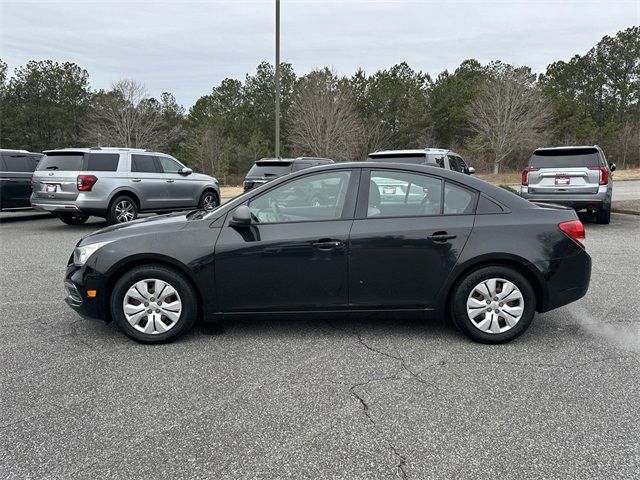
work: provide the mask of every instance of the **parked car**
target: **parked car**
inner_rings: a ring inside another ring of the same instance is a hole
[[[123,223],[135,220],[140,212],[165,212],[197,208],[214,208],[220,204],[220,194],[217,180],[211,176],[195,173],[170,155],[139,149],[96,147],[98,148],[62,149],[46,151],[33,176],[33,191],[30,202],[36,209],[55,212],[65,224],[82,224],[92,215],[106,218],[109,224]]]
[[[9,211],[27,209],[32,208],[30,202],[32,176],[38,162],[43,155],[39,153],[35,153],[24,150],[20,150],[0,149],[0,211]]]
[[[522,172],[521,196],[531,201],[546,202],[569,206],[577,210],[587,210],[596,214],[597,223],[609,225],[610,221],[613,181],[612,174],[616,167],[614,163],[609,164],[602,149],[598,145],[593,146],[582,146],[543,148],[537,149],[530,158],[527,168]]]
[[[536,312],[545,312],[582,298],[588,289],[592,262],[584,247],[585,231],[574,210],[560,206],[539,206],[471,176],[423,165],[359,162],[320,166],[282,177],[257,190],[246,193],[213,210],[175,214],[107,228],[80,239],[68,263],[65,281],[68,305],[85,316],[114,320],[123,332],[137,341],[152,343],[171,341],[191,328],[199,315],[206,321],[262,314],[285,315],[321,314],[326,319],[337,313],[354,315],[373,312],[416,312],[436,319],[450,315],[456,325],[472,339],[493,344],[510,340],[525,332]],[[310,182],[331,182],[338,193],[326,204],[310,206],[304,193],[297,202],[289,193]],[[406,198],[403,202],[387,202],[379,193],[378,184],[416,185],[437,194]]]
[[[378,162],[404,163],[424,165],[431,165],[467,174],[475,174],[475,168],[469,167],[461,155],[446,149],[425,148],[427,149],[394,150],[378,151],[369,154],[367,161]]]
[[[264,158],[256,161],[247,174],[243,183],[243,188],[245,192],[282,176],[308,168],[316,166],[334,163],[331,159],[311,157],[296,157],[298,158],[286,159]]]

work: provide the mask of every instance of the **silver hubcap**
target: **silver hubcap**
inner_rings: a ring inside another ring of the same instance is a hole
[[[157,279],[146,279],[136,283],[126,292],[123,302],[123,311],[128,322],[137,330],[146,334],[161,334],[173,328],[179,321],[182,309],[181,299],[177,291],[167,282]]]
[[[122,223],[130,221],[134,219],[135,211],[135,207],[131,202],[126,200],[122,200],[116,204],[115,211],[116,218],[118,222]]]
[[[211,209],[215,207],[216,205],[215,197],[211,194],[204,196],[203,203],[203,208],[206,209]]]
[[[515,284],[507,280],[498,278],[493,278],[481,282],[472,289],[467,301],[467,315],[474,326],[485,333],[496,334],[506,332],[515,326],[522,316],[524,309],[524,300],[522,294]]]

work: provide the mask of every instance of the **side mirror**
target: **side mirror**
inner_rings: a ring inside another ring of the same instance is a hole
[[[466,170],[467,170],[467,174],[471,175],[475,174],[475,168],[470,166],[468,166]]]
[[[611,163],[609,166],[611,172],[614,172],[617,168],[617,167],[615,163]]]
[[[252,215],[249,207],[245,205],[241,205],[233,211],[231,219],[229,223],[230,226],[239,227],[245,227],[251,225],[252,219]]]
[[[187,167],[183,167],[179,172],[181,175],[185,175],[185,176],[189,175],[193,173],[193,171],[192,169]]]

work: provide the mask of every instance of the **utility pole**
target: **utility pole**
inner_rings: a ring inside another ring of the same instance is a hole
[[[275,93],[275,157],[280,158],[280,0],[275,0],[275,5],[276,9],[275,16]]]

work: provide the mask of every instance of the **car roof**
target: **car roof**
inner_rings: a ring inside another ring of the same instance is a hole
[[[168,155],[161,152],[157,152],[139,148],[113,147],[86,147],[74,148],[68,147],[66,148],[58,148],[44,151],[43,153],[48,154],[61,152],[72,153],[94,153],[98,152],[103,153],[119,153],[123,152],[142,153],[157,155]]]
[[[584,145],[582,146],[568,146],[546,147],[540,147],[535,150],[536,152],[539,151],[556,151],[560,150],[583,149],[597,149],[601,148],[597,145]]]
[[[255,163],[264,162],[275,162],[292,163],[296,163],[302,161],[319,161],[329,163],[334,163],[334,160],[326,158],[318,157],[303,157],[287,158],[265,157],[255,161]]]
[[[20,149],[0,149],[0,152],[3,153],[28,153],[26,154],[37,153],[35,152],[31,152],[26,150]]]
[[[393,154],[408,155],[424,155],[432,153],[439,153],[446,154],[452,151],[447,149],[431,148],[425,148],[423,149],[410,149],[390,150],[386,150],[376,151],[368,154],[369,156],[376,155],[389,155]]]

